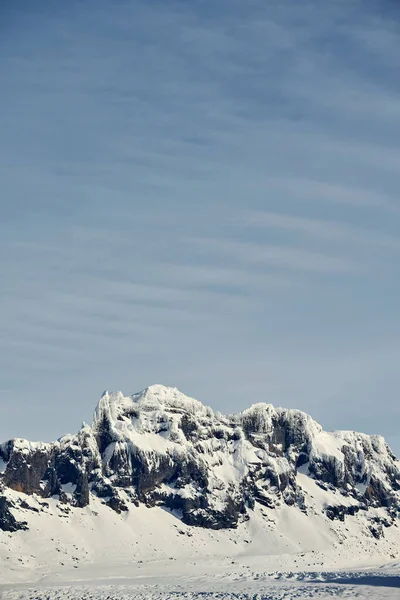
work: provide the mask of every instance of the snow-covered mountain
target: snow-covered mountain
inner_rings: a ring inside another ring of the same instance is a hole
[[[308,415],[300,411],[277,408],[260,402],[237,414],[225,416],[172,388],[156,385],[127,398],[121,393],[104,393],[96,408],[92,425],[84,425],[77,434],[65,436],[53,443],[34,443],[15,438],[0,445],[0,529],[21,542],[33,531],[49,536],[49,522],[53,539],[64,522],[81,522],[81,540],[108,522],[104,538],[133,535],[127,524],[130,518],[136,531],[157,521],[157,532],[164,527],[178,527],[190,537],[217,539],[209,532],[220,530],[232,546],[240,539],[277,552],[290,551],[312,550],[350,542],[350,538],[367,540],[371,547],[381,547],[386,559],[397,557],[400,546],[398,523],[400,508],[400,465],[382,437],[346,431],[328,433]]]

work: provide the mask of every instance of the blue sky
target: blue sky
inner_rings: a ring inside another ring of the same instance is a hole
[[[383,434],[400,454],[400,368],[399,269],[400,247],[400,78],[400,11],[396,2],[359,0],[285,0],[113,1],[109,0],[2,2],[0,24],[0,175],[2,183],[0,233],[0,332],[0,439],[16,436],[50,439],[78,428],[81,420],[89,420],[98,397],[105,388],[133,393],[152,383],[170,384],[224,412],[233,412],[259,401],[304,409],[329,429],[344,428]]]

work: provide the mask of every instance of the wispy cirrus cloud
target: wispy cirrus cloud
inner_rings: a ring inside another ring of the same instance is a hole
[[[400,241],[399,237],[388,233],[364,228],[344,222],[307,217],[290,214],[275,213],[270,211],[248,211],[243,214],[241,218],[241,223],[246,224],[253,227],[288,231],[325,240],[355,245],[368,246],[372,245],[379,248],[400,252]]]
[[[326,209],[327,204],[339,205],[346,209],[350,209],[354,208],[362,210],[369,210],[373,209],[390,213],[400,216],[400,204],[396,194],[388,194],[387,192],[375,190],[368,187],[357,187],[353,185],[345,185],[338,180],[320,180],[296,175],[287,177],[276,177],[272,176],[268,181],[270,189],[277,190],[285,193],[285,198],[286,202],[294,204],[309,201],[322,204],[322,210]],[[379,149],[375,152],[379,155]]]
[[[0,52],[1,104],[0,174],[2,181],[0,240],[2,294],[0,298],[0,391],[11,422],[0,425],[0,436],[22,435],[51,437],[58,422],[73,430],[81,416],[88,416],[102,387],[124,388],[128,393],[155,381],[170,383],[229,413],[256,399],[313,410],[326,426],[357,427],[357,415],[365,414],[364,428],[393,435],[392,424],[399,381],[394,357],[398,346],[398,262],[400,215],[398,184],[400,109],[398,12],[395,5],[335,0],[323,6],[317,0],[244,3],[240,0],[194,3],[120,3],[70,0],[68,8],[44,0],[6,8]],[[373,398],[380,395],[379,412]]]
[[[212,238],[191,239],[190,243],[199,247],[201,253],[210,253],[230,258],[234,263],[254,265],[263,264],[283,269],[314,271],[322,273],[340,273],[353,271],[356,267],[351,261],[343,257],[328,255],[321,252],[312,252],[302,248],[264,243],[254,243],[246,241],[216,240]]]

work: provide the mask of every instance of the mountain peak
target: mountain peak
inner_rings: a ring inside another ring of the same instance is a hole
[[[191,397],[187,396],[175,387],[171,387],[157,384],[148,387],[141,392],[131,396],[131,400],[142,409],[149,410],[155,409],[166,410],[174,409],[180,411],[187,412],[192,414],[197,413],[211,416],[215,413],[210,407],[206,406],[201,402]]]

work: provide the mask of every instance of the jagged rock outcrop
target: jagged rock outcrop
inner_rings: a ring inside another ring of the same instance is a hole
[[[0,530],[8,532],[14,532],[20,530],[27,530],[27,525],[26,521],[18,521],[12,513],[11,510],[13,508],[13,504],[4,496],[0,496]]]
[[[124,398],[122,393],[104,394],[98,403],[92,425],[86,425],[75,435],[68,435],[51,444],[33,443],[18,439],[0,445],[0,507],[0,529],[11,531],[26,527],[25,523],[16,519],[3,491],[8,489],[28,495],[35,494],[43,498],[56,497],[62,502],[78,509],[89,504],[93,495],[100,497],[112,510],[122,513],[143,502],[149,506],[162,505],[178,513],[186,524],[215,529],[236,527],[240,521],[248,519],[256,503],[271,511],[282,504],[307,513],[307,500],[298,477],[299,472],[309,474],[323,490],[334,490],[340,495],[335,505],[325,504],[326,517],[331,520],[343,520],[375,507],[385,508],[384,527],[390,526],[397,518],[400,506],[400,465],[382,438],[351,432],[326,433],[311,417],[299,411],[276,408],[269,404],[256,404],[236,415],[224,416],[173,388],[152,386],[139,394]],[[376,538],[383,534],[382,523],[372,522],[371,531]]]

